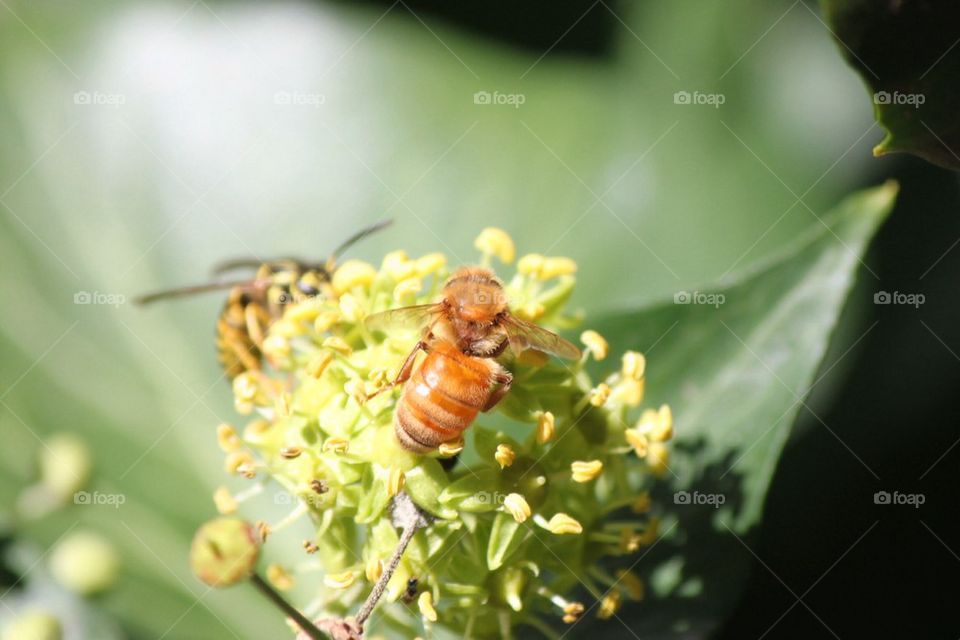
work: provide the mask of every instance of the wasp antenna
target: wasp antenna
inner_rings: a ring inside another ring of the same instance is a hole
[[[256,258],[238,258],[225,260],[215,265],[212,272],[217,275],[238,269],[247,268],[256,269],[266,261]]]
[[[385,228],[393,223],[393,219],[385,219],[361,230],[348,238],[337,247],[330,255],[330,260],[334,260],[341,254],[354,244],[372,234]]]
[[[134,299],[134,303],[138,305],[145,305],[159,300],[186,297],[197,294],[231,288],[237,286],[241,286],[253,284],[255,280],[236,280],[238,281],[219,282],[188,286],[154,292]]]

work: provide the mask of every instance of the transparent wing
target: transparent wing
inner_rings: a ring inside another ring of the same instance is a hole
[[[441,304],[424,304],[387,310],[366,317],[364,322],[368,329],[385,331],[391,328],[403,328],[418,329],[430,323],[434,316],[441,308]]]
[[[554,355],[561,358],[575,360],[581,357],[580,349],[565,339],[535,324],[517,318],[509,314],[502,322],[502,326],[506,329],[512,347],[517,350],[533,349]]]

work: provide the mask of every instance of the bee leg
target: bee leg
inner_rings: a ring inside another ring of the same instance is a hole
[[[510,390],[514,376],[509,372],[504,370],[494,375],[494,382],[499,385],[491,392],[486,403],[482,409],[483,412],[487,412],[493,409],[506,395]]]
[[[366,399],[369,400],[375,397],[381,393],[398,385],[405,383],[411,376],[416,357],[420,350],[427,351],[428,349],[427,343],[421,340],[414,347],[405,360],[394,380],[371,394],[366,395]]]

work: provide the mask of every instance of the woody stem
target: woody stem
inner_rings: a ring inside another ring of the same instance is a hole
[[[382,573],[356,616],[356,623],[361,629],[382,596],[400,561],[406,549],[418,529],[426,525],[424,515],[406,494],[402,492],[395,497],[395,504],[403,502],[406,509],[395,509],[394,514],[395,523],[403,526],[399,542]]]
[[[289,617],[294,620],[303,632],[313,640],[326,640],[327,636],[322,632],[298,610],[289,603],[267,583],[258,575],[255,572],[250,579],[251,583],[269,600]]]

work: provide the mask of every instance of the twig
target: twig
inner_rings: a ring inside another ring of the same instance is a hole
[[[400,492],[394,497],[391,515],[394,526],[402,527],[402,532],[399,542],[377,582],[355,618],[357,626],[361,629],[382,596],[400,561],[406,549],[418,529],[429,525],[428,517],[412,500],[405,492]]]

